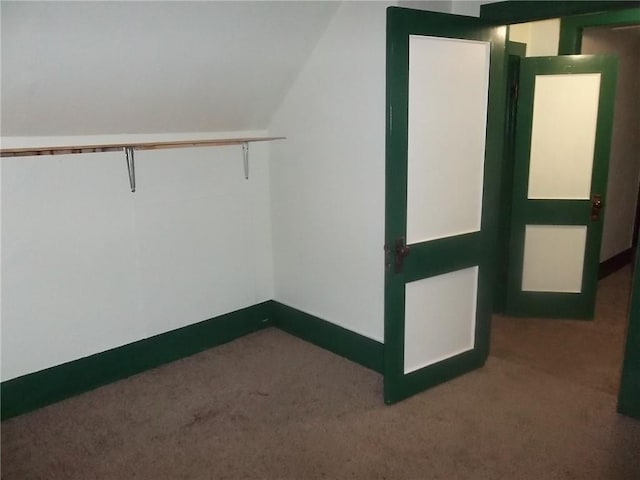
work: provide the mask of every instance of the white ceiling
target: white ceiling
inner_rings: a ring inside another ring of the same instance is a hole
[[[3,136],[235,131],[265,129],[272,115],[336,10],[339,2],[160,2],[7,2],[0,3],[2,52],[1,127]]]

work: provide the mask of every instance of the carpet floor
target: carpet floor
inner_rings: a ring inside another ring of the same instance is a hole
[[[555,319],[519,318],[495,315],[493,319],[491,346],[491,355],[503,359],[526,365],[564,379],[614,395],[618,393],[628,322],[628,312],[630,299],[632,274],[631,267],[628,266],[601,280],[598,285],[594,321]]]
[[[554,348],[564,351],[566,339],[554,341],[544,349],[508,348],[506,338],[520,339],[528,335],[495,331],[496,351],[483,368],[392,406],[382,404],[382,376],[276,329],[267,329],[221,346],[12,419],[2,422],[2,480],[179,479],[448,479],[640,479],[640,422],[615,414],[616,396],[610,391],[617,380],[598,381],[599,375],[568,378],[577,368],[553,369],[538,356],[564,359]],[[496,320],[496,329],[522,328],[527,323],[506,317]],[[546,340],[554,338],[553,331],[543,333]]]

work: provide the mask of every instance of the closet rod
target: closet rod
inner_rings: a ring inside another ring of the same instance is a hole
[[[198,140],[187,140],[160,142],[135,142],[112,144],[100,144],[65,146],[39,147],[13,148],[0,148],[0,157],[9,157],[66,154],[93,153],[119,151],[129,148],[136,150],[146,150],[176,148],[198,147],[213,146],[244,145],[250,142],[257,142],[279,140],[285,139],[287,137],[251,137],[247,138],[212,139]]]

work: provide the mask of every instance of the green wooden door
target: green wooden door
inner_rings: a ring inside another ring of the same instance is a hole
[[[483,365],[488,352],[496,244],[500,161],[503,147],[505,68],[505,28],[486,25],[476,18],[396,8],[389,8],[387,21],[386,223],[385,334],[384,398],[386,403],[394,402]]]
[[[616,79],[616,58],[609,56],[576,55],[572,56],[523,58],[521,62],[516,137],[507,310],[508,314],[520,316],[593,319],[603,221]]]

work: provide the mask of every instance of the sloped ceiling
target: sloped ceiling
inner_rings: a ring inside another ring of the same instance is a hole
[[[336,10],[339,2],[113,2],[2,2],[0,6],[2,47],[1,132],[3,136],[64,135],[225,131],[265,129],[272,115]]]

